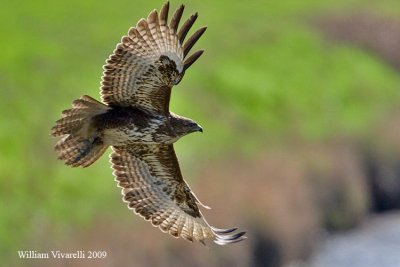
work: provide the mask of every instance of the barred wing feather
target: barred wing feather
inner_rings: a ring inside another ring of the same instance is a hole
[[[172,86],[180,82],[187,68],[191,66],[202,54],[204,50],[199,50],[186,59],[186,57],[190,50],[205,31],[206,27],[199,28],[184,44],[185,37],[197,18],[197,13],[188,18],[178,32],[178,27],[184,8],[183,4],[177,9],[169,25],[167,25],[169,6],[169,1],[162,8],[159,15],[155,9],[149,15],[147,20],[141,18],[136,27],[132,27],[128,32],[128,36],[124,36],[104,66],[105,70],[103,74],[101,92],[103,102],[111,106],[136,106],[154,112],[168,115],[171,90]]]
[[[175,237],[181,237],[190,241],[199,241],[204,244],[205,239],[212,239],[216,243],[222,245],[238,242],[244,239],[244,232],[240,232],[236,234],[227,235],[238,228],[226,229],[219,229],[211,227],[205,220],[197,205],[198,201],[183,179],[175,153],[172,145],[136,145],[134,146],[113,147],[113,152],[110,156],[114,173],[118,186],[122,188],[123,200],[128,203],[128,207],[140,215],[146,220],[150,221],[155,226]]]

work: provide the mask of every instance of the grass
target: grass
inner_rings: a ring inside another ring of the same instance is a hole
[[[206,129],[203,135],[190,135],[176,144],[177,150],[185,174],[199,161],[216,160],[230,153],[253,155],[270,144],[294,138],[298,140],[321,140],[344,134],[361,136],[398,103],[400,81],[396,73],[378,58],[358,48],[345,45],[329,45],[307,23],[308,17],[332,10],[344,11],[359,6],[361,1],[266,1],[258,0],[245,5],[239,1],[185,1],[187,8],[185,14],[196,11],[200,14],[196,27],[206,24],[210,27],[195,48],[203,48],[207,51],[187,73],[180,85],[173,90],[171,109],[176,113],[195,119]],[[91,168],[85,170],[68,168],[58,161],[52,147],[55,142],[49,135],[51,127],[60,116],[62,110],[70,107],[71,101],[86,93],[97,98],[102,65],[121,37],[132,26],[154,8],[159,9],[162,3],[158,1],[90,1],[10,1],[3,4],[0,14],[4,22],[0,26],[3,37],[0,41],[0,78],[2,82],[0,105],[1,122],[0,129],[0,251],[8,256],[23,248],[23,241],[40,239],[50,231],[62,237],[62,227],[80,228],[89,225],[97,215],[126,213],[125,207],[114,210],[119,197],[106,155]],[[373,8],[389,15],[394,13],[390,7],[399,4],[395,1],[373,2]],[[172,2],[172,8],[176,9],[177,3]]]

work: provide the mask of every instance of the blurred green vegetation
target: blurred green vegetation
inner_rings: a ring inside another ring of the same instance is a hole
[[[175,113],[192,118],[206,129],[203,135],[189,135],[175,145],[185,173],[196,175],[190,170],[199,161],[218,159],[223,155],[243,153],[250,156],[272,144],[291,139],[302,140],[321,140],[340,135],[362,136],[400,100],[399,77],[390,67],[375,56],[359,48],[345,45],[329,45],[307,22],[314,16],[334,11],[345,12],[355,9],[362,4],[372,11],[396,16],[395,7],[400,10],[399,1],[357,1],[353,0],[257,1],[186,1],[185,16],[198,10],[199,16],[194,29],[207,24],[209,28],[194,49],[204,48],[206,52],[187,73],[180,85],[173,89],[171,108]],[[104,62],[120,39],[141,17],[145,17],[152,9],[161,7],[163,1],[40,1],[8,1],[3,3],[0,12],[3,21],[0,25],[0,77],[1,83],[0,118],[0,252],[9,255],[19,249],[28,249],[27,244],[48,234],[61,238],[67,235],[70,228],[88,227],[95,216],[113,216],[128,212],[119,200],[120,196],[112,177],[107,156],[102,157],[95,165],[87,169],[70,169],[57,160],[52,148],[56,141],[49,134],[55,120],[61,118],[61,110],[69,108],[72,101],[85,93],[99,99],[99,84]],[[174,10],[180,2],[173,1],[170,6]]]

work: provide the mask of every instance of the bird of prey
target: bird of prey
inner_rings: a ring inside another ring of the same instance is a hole
[[[110,156],[110,160],[118,186],[122,188],[123,199],[134,212],[174,237],[181,237],[190,241],[199,241],[204,244],[207,238],[220,245],[234,243],[245,239],[244,232],[230,234],[238,228],[226,229],[218,229],[211,226],[206,222],[197,204],[202,205],[183,178],[174,149],[173,143],[185,135],[195,132],[202,132],[202,128],[195,121],[172,113],[169,109],[170,96],[172,87],[180,82],[186,71],[202,54],[202,49],[187,57],[190,50],[207,28],[203,26],[184,42],[186,36],[197,17],[197,13],[190,16],[178,31],[178,27],[185,5],[178,7],[168,25],[169,1],[159,13],[154,9],[146,19],[140,19],[136,26],[129,29],[128,36],[124,36],[104,66],[101,90],[102,103],[86,95],[72,102],[72,108],[62,112],[63,116],[52,129],[52,136],[64,136],[55,144],[55,149],[59,154],[59,158],[72,167],[87,167],[93,163],[111,146],[113,151]]]

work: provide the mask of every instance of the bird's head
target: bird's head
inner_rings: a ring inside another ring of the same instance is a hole
[[[174,133],[177,136],[181,137],[194,132],[203,132],[202,128],[198,123],[191,119],[183,117],[178,115],[172,114],[171,121],[171,129]]]

